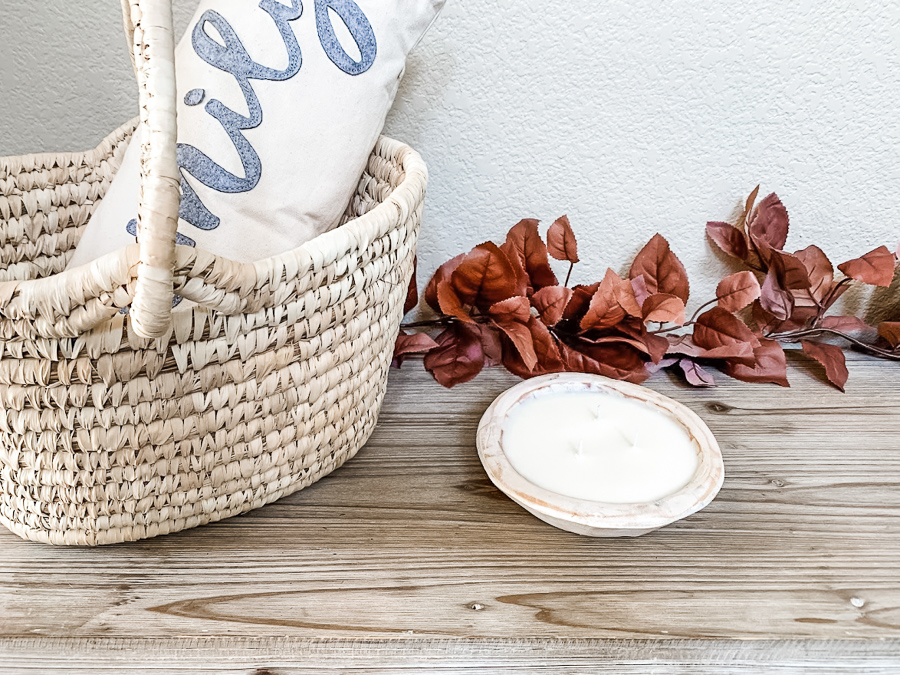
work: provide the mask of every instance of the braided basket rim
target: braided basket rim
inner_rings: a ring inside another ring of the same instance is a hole
[[[259,261],[244,263],[194,247],[176,246],[175,276],[184,276],[193,265],[198,264],[205,268],[224,267],[229,270],[229,277],[243,281],[233,285],[245,288],[248,281],[256,288],[261,281],[269,279],[271,269],[290,269],[298,258],[307,261],[307,270],[299,269],[300,274],[321,268],[334,263],[353,251],[363,250],[375,239],[387,233],[395,223],[405,221],[420,202],[428,180],[428,170],[420,154],[403,142],[381,135],[369,156],[386,152],[397,158],[404,175],[388,197],[366,213],[314,238],[295,248]],[[103,290],[112,285],[128,286],[132,296],[140,250],[139,244],[133,244],[102,256],[86,264],[42,278],[0,281],[0,297],[6,301],[18,294],[27,294],[30,305],[58,297],[61,286],[83,287],[98,286]],[[53,153],[49,152],[0,157],[0,171],[18,163],[62,166],[73,159],[90,168],[104,157],[117,137],[131,135],[139,120],[135,118],[115,129],[94,148],[80,152]],[[230,303],[214,303],[192,296],[190,290],[176,287],[176,292],[197,304],[198,308],[212,309],[226,315],[236,315],[247,311]],[[61,336],[34,324],[33,338],[57,338]],[[33,320],[35,316],[23,316],[20,307],[17,316],[8,316],[5,306],[0,306],[0,320],[19,319]],[[105,322],[99,320],[92,324],[80,326],[79,333],[84,333]]]

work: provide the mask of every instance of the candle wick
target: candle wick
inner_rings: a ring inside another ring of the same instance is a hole
[[[632,448],[636,448],[638,445],[639,436],[640,432],[640,428],[636,430],[633,437],[631,441]]]
[[[619,434],[629,445],[634,446],[635,442],[636,434],[634,439],[626,433],[621,427],[617,425],[616,428]]]

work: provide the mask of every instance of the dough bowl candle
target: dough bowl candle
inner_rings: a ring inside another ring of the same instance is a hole
[[[496,486],[535,516],[559,528],[590,536],[638,536],[690,515],[707,505],[719,491],[724,477],[723,459],[714,437],[702,420],[686,407],[650,389],[593,375],[569,373],[544,376],[523,382],[498,397],[483,416],[478,431],[478,450],[484,467]]]

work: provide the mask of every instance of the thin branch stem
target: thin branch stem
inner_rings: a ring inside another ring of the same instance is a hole
[[[692,326],[696,323],[693,319],[679,326],[672,326],[664,328],[654,331],[648,331],[648,334],[653,334],[653,335],[669,333],[674,331]]]
[[[815,304],[818,309],[817,318],[819,313],[821,313],[825,311],[822,303],[817,300],[814,295],[812,287],[805,289],[807,295],[810,300]]]
[[[896,350],[886,350],[864,342],[847,334],[837,330],[820,327],[779,334],[771,334],[768,336],[779,341],[790,342],[796,342],[805,337],[817,337],[823,334],[828,334],[846,340],[861,350],[874,355],[887,359],[900,361],[900,351]]]
[[[453,317],[442,317],[442,318],[431,320],[426,320],[404,324],[399,327],[402,329],[425,328],[434,328],[447,325],[457,320]]]
[[[718,302],[718,297],[705,303],[699,307],[697,309],[693,314],[689,322],[684,325],[690,325],[694,323],[698,317],[702,310],[709,306]]]
[[[573,271],[575,262],[570,262],[569,270],[568,271],[564,284],[565,287],[568,287],[572,271]]]
[[[846,277],[833,287],[826,298],[822,301],[823,314],[833,303],[840,288],[848,284],[853,280],[849,277]]]
[[[405,324],[401,324],[400,329],[427,328],[436,328],[451,325],[463,321],[455,316],[443,316],[436,319],[419,321]],[[477,314],[471,317],[475,323],[489,323],[491,319]]]

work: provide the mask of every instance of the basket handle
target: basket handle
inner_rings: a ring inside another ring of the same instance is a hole
[[[138,209],[138,239],[140,247],[140,257],[137,268],[135,293],[131,306],[130,317],[135,333],[141,337],[154,338],[163,336],[170,326],[172,309],[176,234],[180,201],[180,175],[176,153],[176,109],[177,97],[175,79],[174,36],[171,0],[121,0],[126,33],[128,37],[139,88],[140,119],[144,126],[141,151],[141,188]]]

